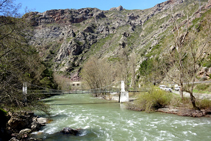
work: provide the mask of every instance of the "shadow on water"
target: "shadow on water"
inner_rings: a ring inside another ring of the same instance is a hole
[[[42,99],[43,102],[49,102],[62,101],[69,101],[69,99],[61,98],[53,98],[49,99]]]

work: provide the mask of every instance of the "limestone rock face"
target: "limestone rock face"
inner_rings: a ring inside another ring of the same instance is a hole
[[[41,13],[36,12],[32,12],[25,15],[23,16],[25,17],[30,21],[33,26],[43,25],[53,23],[62,23],[66,24],[73,23],[79,23],[83,21],[93,17],[93,14],[97,14],[96,13],[101,10],[94,8],[82,8],[84,9],[75,10],[71,10],[67,9],[63,10],[64,9],[54,10],[49,10],[45,12]]]
[[[111,11],[122,11],[123,9],[124,8],[120,5],[119,7],[114,7],[109,10]]]
[[[96,19],[103,18],[107,17],[105,16],[103,11],[100,11],[96,13],[95,12],[94,17]]]
[[[49,10],[43,13],[33,12],[23,15],[31,24],[33,28],[32,35],[30,38],[30,44],[36,47],[40,55],[43,59],[43,61],[49,63],[53,70],[70,74],[71,76],[75,76],[75,74],[79,74],[83,63],[88,57],[94,53],[100,58],[110,57],[118,55],[120,49],[125,47],[134,48],[139,52],[150,53],[153,49],[161,40],[165,36],[173,32],[169,30],[172,26],[174,19],[181,20],[180,27],[188,22],[184,20],[187,12],[184,10],[185,0],[169,0],[159,4],[151,8],[143,10],[126,10],[121,6],[112,8],[109,10],[105,11],[95,8],[67,9]],[[204,2],[204,4],[208,9],[211,2]],[[121,36],[125,31],[131,36]],[[173,15],[170,8],[174,8],[175,13]],[[196,14],[193,13],[193,20]],[[190,7],[194,5],[189,3]],[[141,61],[144,58],[140,58]]]
[[[123,9],[123,8],[120,4],[120,6],[116,8],[117,10],[118,11],[122,11]]]

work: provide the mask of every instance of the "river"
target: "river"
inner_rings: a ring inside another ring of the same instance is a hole
[[[35,132],[36,137],[42,138],[47,141],[115,141],[158,141],[162,140],[167,141],[167,140],[176,141],[211,141],[211,118],[200,118],[182,117],[175,115],[171,114],[157,113],[149,113],[133,111],[128,110],[124,108],[124,105],[92,97],[88,94],[67,94],[65,95],[54,96],[44,100],[47,104],[51,105],[52,109],[51,112],[53,121],[42,128],[39,132]],[[55,134],[63,129],[65,127],[70,127],[74,129],[81,128],[81,134],[78,136],[74,136],[58,134]],[[38,113],[41,116],[46,116]]]

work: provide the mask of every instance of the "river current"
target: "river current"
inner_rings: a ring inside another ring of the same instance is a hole
[[[43,100],[52,107],[51,113],[53,121],[42,128],[39,132],[35,132],[36,137],[42,138],[47,141],[115,141],[183,141],[211,141],[211,118],[199,118],[183,117],[171,114],[157,113],[149,113],[126,110],[123,105],[117,103],[96,98],[92,97],[88,94],[67,94],[65,95],[54,96]],[[56,133],[60,131],[65,127],[70,127],[74,129],[81,128],[81,134],[78,136],[74,136],[58,134]],[[38,113],[41,116],[46,116]]]

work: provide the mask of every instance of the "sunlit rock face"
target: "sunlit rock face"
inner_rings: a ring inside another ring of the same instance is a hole
[[[61,71],[65,73],[78,74],[81,69],[83,62],[87,60],[90,56],[95,55],[99,58],[108,58],[117,56],[122,49],[127,48],[130,50],[135,49],[137,54],[143,57],[137,58],[140,60],[144,60],[144,56],[137,53],[144,53],[146,54],[151,52],[155,46],[161,42],[162,38],[172,32],[171,28],[173,23],[173,19],[181,19],[181,25],[186,23],[184,19],[186,16],[185,7],[192,7],[193,11],[193,20],[196,15],[198,1],[188,0],[188,4],[185,0],[168,0],[168,1],[158,4],[149,9],[141,10],[126,10],[121,6],[112,8],[109,10],[105,11],[95,8],[69,9],[48,10],[48,11],[42,13],[36,12],[32,12],[24,15],[25,18],[30,21],[31,25],[33,28],[33,33],[29,44],[36,46],[36,47],[44,61],[48,63],[51,68],[55,71]],[[205,2],[200,2],[205,8],[209,9],[211,1],[209,0],[209,3]],[[170,9],[175,9],[173,14]]]

